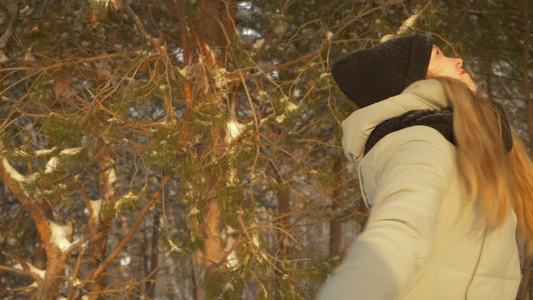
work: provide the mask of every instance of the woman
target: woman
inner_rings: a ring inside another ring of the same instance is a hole
[[[343,145],[347,157],[358,163],[361,193],[371,212],[365,230],[359,235],[341,264],[319,293],[319,299],[515,299],[521,277],[516,236],[517,223],[524,240],[531,241],[533,229],[533,169],[529,158],[517,138],[513,138],[503,112],[497,104],[476,95],[476,85],[462,67],[462,59],[445,57],[430,36],[415,35],[391,40],[374,47],[354,53],[334,64],[332,74],[342,91],[361,108],[343,122]]]

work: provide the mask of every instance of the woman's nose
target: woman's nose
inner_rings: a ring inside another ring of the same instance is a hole
[[[463,62],[461,58],[455,58],[453,59],[455,63],[458,67],[461,67],[463,64]]]

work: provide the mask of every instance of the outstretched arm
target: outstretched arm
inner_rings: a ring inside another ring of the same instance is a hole
[[[361,163],[363,181],[367,181],[373,187],[367,197],[372,207],[370,216],[365,231],[356,239],[342,263],[320,292],[318,299],[369,299],[373,300],[397,298],[413,278],[428,257],[439,214],[440,204],[448,190],[451,171],[455,163],[455,148],[442,135],[432,128],[421,126],[415,126],[391,134],[382,139]]]

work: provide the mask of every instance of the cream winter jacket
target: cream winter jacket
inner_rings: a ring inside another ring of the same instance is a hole
[[[435,129],[423,126],[413,126],[387,135],[373,147],[366,156],[362,156],[366,141],[371,131],[381,122],[411,110],[426,109],[439,109],[450,105],[442,85],[438,80],[423,80],[414,83],[399,95],[356,111],[343,123],[343,145],[348,158],[359,162],[360,183],[364,200],[370,208],[370,216],[365,229],[352,244],[346,257],[319,293],[318,299],[366,299],[370,300],[391,299],[442,300],[465,299],[480,300],[515,299],[520,280],[519,258],[515,236],[516,226],[516,216],[510,208],[508,217],[502,226],[492,230],[476,221],[478,211],[474,205],[468,205],[462,198],[458,183],[458,177],[455,159],[456,148]]]

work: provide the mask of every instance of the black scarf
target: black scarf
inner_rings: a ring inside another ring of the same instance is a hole
[[[457,145],[453,129],[453,111],[451,107],[447,107],[439,110],[416,110],[407,112],[399,116],[387,120],[378,125],[371,133],[366,143],[364,153],[366,155],[378,141],[390,133],[409,127],[420,125],[427,126],[435,129],[441,133],[446,139],[455,145]],[[505,149],[505,153],[509,153],[513,147],[513,143],[510,126],[501,106],[495,104],[501,119],[502,138]]]

